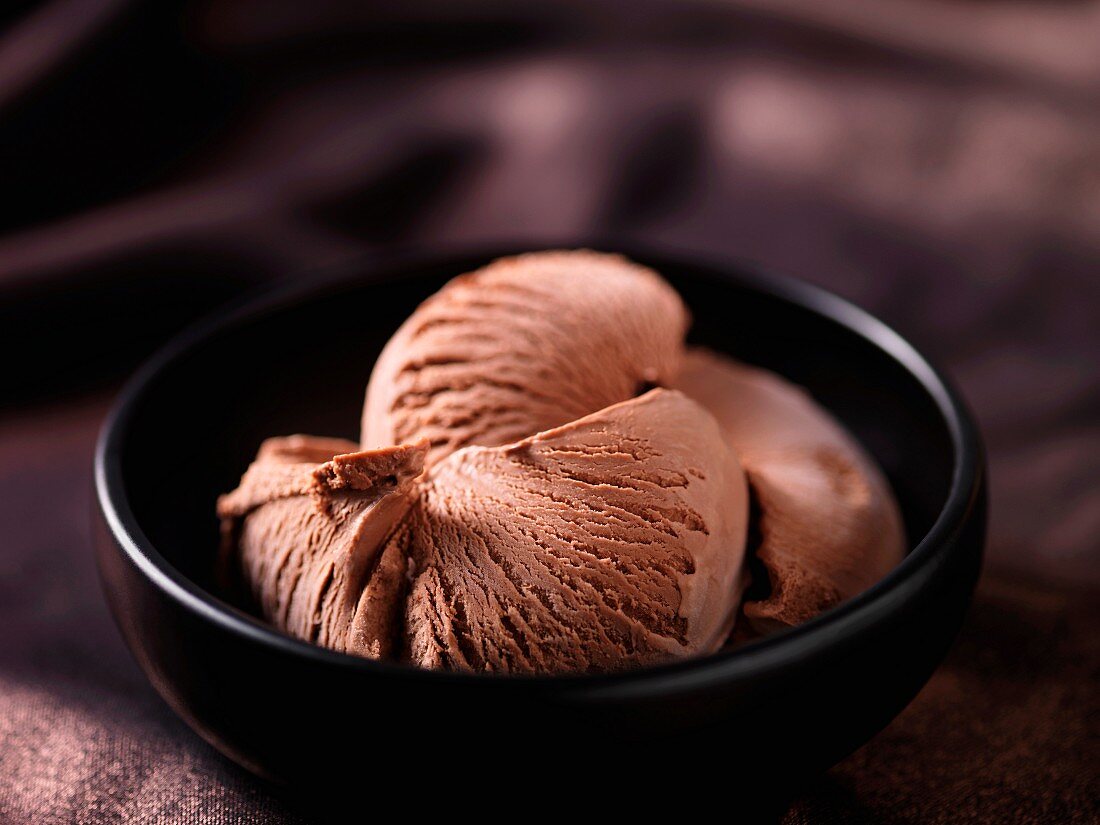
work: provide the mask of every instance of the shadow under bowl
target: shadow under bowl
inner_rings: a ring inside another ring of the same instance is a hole
[[[130,381],[104,427],[95,458],[97,553],[104,589],[125,640],[158,692],[191,727],[231,759],[265,777],[307,787],[344,777],[376,780],[445,758],[450,775],[565,759],[593,767],[648,765],[675,752],[677,765],[706,762],[749,787],[780,791],[846,756],[887,724],[924,685],[957,631],[978,575],[985,529],[984,455],[975,425],[953,389],[906,341],[860,309],[813,286],[728,265],[704,264],[645,251],[628,254],[658,269],[680,291],[695,317],[691,340],[776,371],[803,385],[852,430],[881,463],[896,491],[908,530],[910,552],[896,569],[866,592],[806,624],[734,651],[616,675],[522,678],[434,672],[351,657],[286,637],[220,597],[215,573],[218,542],[215,496],[234,487],[264,437],[299,432],[355,438],[366,379],[383,344],[417,304],[450,278],[500,255],[497,251],[369,268],[302,289],[284,290],[200,324],[166,347]]]

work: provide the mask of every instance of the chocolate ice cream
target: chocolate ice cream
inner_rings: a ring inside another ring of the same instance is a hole
[[[236,491],[219,500],[228,551],[266,619],[292,635],[338,650],[436,668],[522,674],[609,671],[711,652],[725,643],[735,622],[738,639],[802,622],[868,587],[901,559],[904,537],[896,504],[880,471],[850,435],[805,393],[777,376],[704,351],[684,352],[688,313],[678,296],[656,273],[618,256],[583,251],[535,253],[501,260],[455,279],[417,309],[388,343],[370,376],[359,443],[301,436],[267,441]],[[750,568],[763,569],[752,599],[741,605]]]
[[[405,558],[386,543],[407,512],[413,491],[412,480],[422,472],[428,443],[361,452],[353,441],[300,436],[267,439],[236,490],[218,499],[218,514],[223,520],[223,533],[261,612],[268,621],[291,635],[334,649],[376,658],[389,655],[395,634],[392,624],[405,571]]]
[[[724,642],[733,624],[741,590],[741,574],[748,515],[747,486],[740,465],[712,417],[697,404],[676,391],[657,390],[503,448],[464,448],[432,469],[409,519],[413,582],[406,609],[410,660],[425,667],[517,673],[612,670],[713,651]]]
[[[754,553],[770,579],[767,597],[745,603],[743,612],[758,633],[803,622],[874,584],[900,561],[905,547],[901,518],[892,493],[880,470],[855,439],[802,389],[775,374],[702,349],[689,350],[676,386],[712,412],[737,452],[748,475],[758,513],[755,526],[760,542]]]
[[[431,441],[429,464],[466,445],[499,446],[566,423],[636,395],[642,389],[670,381],[678,369],[689,316],[678,294],[654,272],[619,256],[586,251],[555,251],[505,258],[455,279],[422,304],[392,337],[375,365],[368,387],[362,425],[363,448],[381,447],[425,437]]]

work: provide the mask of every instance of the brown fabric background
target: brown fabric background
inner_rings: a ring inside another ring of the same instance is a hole
[[[0,822],[299,822],[308,817],[197,740],[158,699],[123,647],[99,594],[88,536],[91,453],[96,431],[119,379],[177,327],[229,297],[322,266],[407,245],[435,249],[475,241],[559,242],[594,235],[749,259],[835,289],[889,321],[953,374],[978,413],[991,452],[992,522],[986,569],[973,610],[948,660],[912,705],[881,735],[798,795],[787,823],[1094,822],[1100,814],[1097,792],[1100,488],[1100,4],[1030,0],[780,0],[362,4],[333,0],[184,2],[54,0],[5,4],[0,50],[0,529]]]

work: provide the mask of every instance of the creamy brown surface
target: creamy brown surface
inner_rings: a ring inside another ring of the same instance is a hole
[[[507,672],[608,671],[712,651],[725,642],[738,606],[748,512],[747,487],[740,464],[710,414],[676,391],[656,390],[561,427],[505,447],[463,449],[433,468],[410,517],[413,583],[406,610],[410,659],[421,666]]]
[[[294,636],[338,650],[374,657],[389,655],[396,634],[392,622],[401,590],[405,560],[384,545],[409,508],[413,480],[422,472],[427,443],[359,453],[355,442],[305,436],[267,439],[236,490],[220,498],[218,508],[227,541],[233,546],[243,575],[263,616],[271,623]]]
[[[426,437],[432,442],[429,464],[465,445],[502,445],[569,422],[636,395],[643,388],[669,382],[679,366],[689,315],[677,293],[654,272],[620,256],[581,250],[544,252],[502,259],[472,273],[455,278],[414,312],[388,343],[372,371],[361,425],[364,448],[382,447]]]
[[[299,436],[266,441],[238,489],[218,502],[228,548],[266,619],[290,634],[334,649],[433,668],[512,673],[609,671],[713,651],[725,643],[738,616],[737,640],[802,622],[869,587],[897,563],[905,547],[898,509],[881,473],[855,440],[804,391],[777,376],[702,350],[684,351],[688,314],[676,293],[655,273],[612,254],[555,251],[508,258],[455,279],[417,309],[386,346],[372,373],[363,414],[361,443]],[[767,577],[765,593],[741,604],[749,573],[751,550]]]
[[[758,511],[756,527],[761,541],[754,553],[767,571],[771,591],[766,599],[745,602],[744,613],[759,633],[800,623],[862,591],[881,578],[900,561],[904,551],[903,525],[892,492],[878,467],[849,433],[805,391],[775,374],[703,349],[691,349],[675,386],[709,409],[738,453],[750,481]]]

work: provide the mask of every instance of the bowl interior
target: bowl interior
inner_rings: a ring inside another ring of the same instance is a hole
[[[299,432],[356,438],[364,392],[374,361],[387,340],[418,304],[450,278],[489,260],[487,256],[394,270],[382,276],[360,277],[240,314],[163,364],[136,399],[121,448],[122,482],[138,525],[166,562],[220,601],[215,572],[219,538],[213,505],[218,494],[233,489],[263,438]],[[695,317],[690,340],[774,370],[805,386],[862,441],[884,468],[899,498],[911,547],[926,534],[948,497],[955,462],[952,440],[934,398],[909,369],[854,329],[785,296],[786,287],[741,274],[638,255],[637,259],[655,266],[680,291]]]

